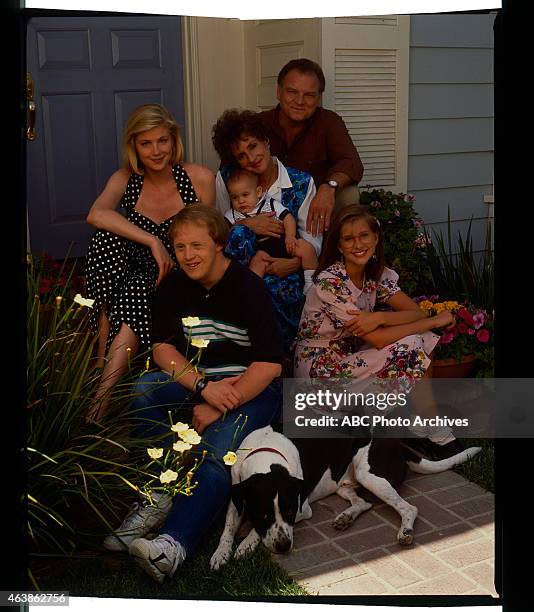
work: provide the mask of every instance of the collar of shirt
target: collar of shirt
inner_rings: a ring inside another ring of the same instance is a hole
[[[279,201],[283,200],[282,199],[282,189],[292,188],[292,183],[285,167],[274,155],[273,159],[276,163],[278,167],[278,174],[277,178],[269,188],[265,194],[268,195]]]

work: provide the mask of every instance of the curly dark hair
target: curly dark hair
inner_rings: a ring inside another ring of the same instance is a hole
[[[231,151],[230,146],[234,143],[245,137],[253,137],[264,142],[268,141],[268,133],[267,129],[263,123],[259,114],[252,111],[233,108],[226,110],[217,121],[212,130],[212,139],[213,145],[221,160],[222,164],[236,164],[236,161]]]

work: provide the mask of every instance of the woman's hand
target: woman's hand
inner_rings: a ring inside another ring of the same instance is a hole
[[[433,327],[437,328],[446,327],[451,327],[455,325],[456,319],[454,315],[448,310],[445,310],[440,313],[430,318],[433,324]]]
[[[193,409],[193,413],[192,424],[197,433],[202,434],[205,429],[214,422],[221,417],[221,412],[212,406],[206,403],[196,405]]]
[[[155,285],[158,286],[166,274],[168,274],[174,267],[174,263],[167,250],[160,240],[155,237],[151,244],[151,252],[158,266],[159,274]]]
[[[205,388],[201,392],[201,396],[209,404],[217,409],[221,412],[228,410],[232,410],[238,407],[242,399],[240,392],[233,386],[242,376],[235,376],[216,381],[212,381],[208,382]]]
[[[250,217],[240,222],[250,228],[256,235],[272,237],[276,238],[284,234],[284,227],[282,222],[275,217],[276,212],[270,212],[266,213],[262,213],[253,217]]]
[[[380,313],[374,312],[369,312],[358,310],[347,310],[348,314],[354,314],[354,317],[345,323],[345,329],[356,336],[363,336],[377,329],[382,323],[381,317]]]

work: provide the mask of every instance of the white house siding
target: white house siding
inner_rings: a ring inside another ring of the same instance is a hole
[[[412,15],[410,29],[410,90],[409,103],[408,192],[416,197],[416,209],[429,227],[446,235],[448,206],[453,222],[453,234],[460,230],[463,234],[473,216],[472,233],[475,249],[483,249],[490,206],[484,202],[484,196],[493,194],[493,23],[495,18],[493,14],[452,15]]]

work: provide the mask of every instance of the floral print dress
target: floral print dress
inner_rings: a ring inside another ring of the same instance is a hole
[[[309,290],[299,326],[295,355],[295,378],[367,378],[371,376],[384,379],[401,378],[409,385],[424,375],[430,363],[429,355],[440,338],[432,332],[411,335],[378,350],[344,329],[344,324],[355,316],[347,311],[357,309],[370,312],[387,303],[392,296],[399,291],[398,274],[386,267],[379,281],[365,281],[361,290],[354,285],[341,262],[337,262],[319,274],[313,287]]]

